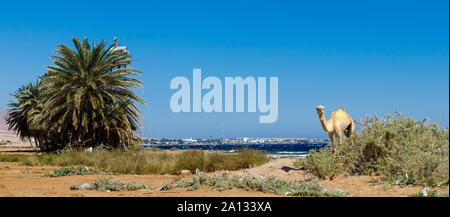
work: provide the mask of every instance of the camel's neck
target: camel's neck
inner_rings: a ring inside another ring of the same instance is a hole
[[[322,127],[325,132],[331,132],[332,130],[330,125],[328,124],[324,114],[320,115],[319,116],[319,117]]]

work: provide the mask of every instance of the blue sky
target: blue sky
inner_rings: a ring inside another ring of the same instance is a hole
[[[179,1],[151,1],[145,2],[123,1],[73,1],[65,3],[60,1],[19,2],[11,1],[3,2],[0,17],[0,58],[2,78],[0,82],[0,107],[5,108],[11,98],[10,94],[21,85],[34,80],[45,72],[44,66],[51,65],[49,57],[58,44],[71,44],[71,38],[87,36],[90,40],[98,42],[103,39],[112,44],[114,35],[118,35],[120,44],[127,46],[134,59],[139,61],[133,66],[143,72],[141,78],[144,83],[144,90],[138,94],[148,102],[140,107],[143,113],[144,135],[160,137],[202,137],[206,138],[223,137],[302,137],[325,138],[326,134],[322,131],[314,107],[320,104],[325,105],[327,118],[338,106],[343,106],[355,120],[369,113],[383,115],[398,110],[413,118],[420,119],[427,117],[448,127],[449,119],[449,1],[412,1]],[[192,68],[202,68],[202,76],[217,76],[223,80],[227,76],[277,76],[279,80],[279,113],[277,122],[270,124],[258,124],[258,113],[173,113],[169,106],[170,97],[175,91],[169,88],[170,80],[176,76],[192,77]]]

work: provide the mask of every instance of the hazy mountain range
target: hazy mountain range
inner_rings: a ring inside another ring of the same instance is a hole
[[[6,122],[5,117],[6,119],[6,110],[2,108],[0,108],[0,140],[8,141],[12,142],[9,144],[15,147],[28,147],[31,145],[30,144],[29,140],[21,140],[14,131],[9,131]]]
[[[8,128],[6,124],[5,117],[6,119],[6,110],[1,108],[0,109],[0,130],[7,130]]]

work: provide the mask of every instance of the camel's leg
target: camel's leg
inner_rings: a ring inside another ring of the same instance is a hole
[[[332,148],[334,149],[336,146],[335,147],[335,142],[333,138],[333,133],[329,133],[328,136],[329,134],[329,140],[330,138]],[[333,155],[335,158],[335,150],[333,150]]]
[[[339,144],[342,143],[342,133],[337,133],[336,136]]]
[[[329,139],[332,147],[333,145],[334,147],[334,143],[333,134],[332,133],[328,133]]]
[[[350,138],[355,130],[355,124],[352,120],[352,122],[349,132],[349,136]]]

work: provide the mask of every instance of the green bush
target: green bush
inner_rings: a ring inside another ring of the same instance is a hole
[[[106,178],[108,179],[100,178],[102,179],[95,180],[92,184],[87,187],[88,190],[107,191],[134,191],[142,189],[154,189],[154,187],[139,183],[135,182],[126,182],[119,179],[111,178]],[[83,188],[79,185],[73,185],[69,188],[72,190],[80,190]]]
[[[175,188],[187,188],[188,191],[192,191],[204,186],[208,186],[220,191],[228,190],[234,188],[243,189],[249,191],[258,191],[266,193],[272,193],[282,195],[300,196],[323,197],[327,197],[348,196],[347,194],[341,191],[331,190],[327,190],[322,187],[316,182],[312,183],[297,181],[289,181],[277,179],[272,176],[266,178],[264,177],[258,178],[245,176],[230,176],[225,173],[224,174],[211,176],[203,175],[198,175],[191,178],[193,179],[175,181],[170,183],[163,183],[163,186],[161,190],[169,190]]]
[[[411,118],[407,118],[402,114],[396,111],[396,116],[387,115],[383,118],[379,119],[376,115],[357,122],[363,129],[357,130],[352,137],[333,147],[327,147],[322,149],[318,152],[312,151],[307,157],[296,162],[295,166],[304,166],[310,172],[320,178],[331,178],[338,174],[346,173],[351,175],[354,174],[372,174],[381,175],[383,180],[404,185],[408,184],[419,185],[448,185],[449,175],[449,129],[440,127],[437,123],[429,123],[426,119],[422,121],[417,121]]]
[[[55,169],[52,173],[45,174],[44,176],[53,177],[66,176],[81,175],[85,175],[96,174],[100,173],[98,170],[86,168],[87,167],[80,167],[76,168],[72,167],[63,167],[59,169]]]
[[[409,197],[449,197],[449,195],[447,194],[443,194],[436,190],[431,190],[427,192],[425,196],[423,191],[420,191],[416,193],[409,195]]]
[[[70,188],[70,190],[82,190],[82,187],[79,185],[72,185]]]

